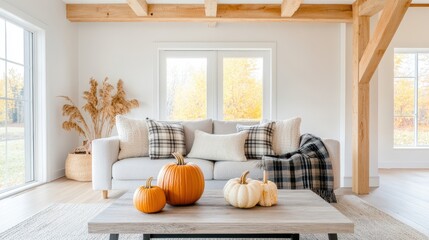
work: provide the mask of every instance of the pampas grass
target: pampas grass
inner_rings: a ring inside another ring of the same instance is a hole
[[[125,114],[131,111],[131,109],[138,107],[140,103],[135,99],[127,100],[123,85],[123,80],[118,80],[116,87],[116,91],[114,94],[115,87],[109,83],[108,78],[104,79],[99,89],[99,83],[92,77],[89,82],[90,88],[88,91],[84,91],[83,98],[86,102],[82,108],[83,112],[79,109],[69,97],[65,96],[61,96],[67,103],[63,105],[62,111],[64,116],[68,118],[62,125],[63,129],[67,131],[76,131],[79,135],[85,139],[84,142],[86,152],[90,152],[91,142],[95,139],[106,137],[111,135],[112,130],[115,125],[115,116],[121,114]],[[88,113],[91,122],[88,124],[85,119],[83,113]]]

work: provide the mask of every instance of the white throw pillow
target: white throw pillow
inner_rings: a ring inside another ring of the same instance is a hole
[[[272,143],[275,154],[279,155],[294,151],[295,151],[299,148],[301,132],[300,133],[301,118],[298,117],[294,118],[280,121],[276,121],[275,128],[273,135],[273,139]]]
[[[248,133],[244,132],[222,135],[209,134],[196,129],[194,143],[192,147],[191,152],[186,156],[189,158],[196,158],[219,161],[247,161],[244,150],[244,146]]]
[[[118,159],[121,159],[133,157],[141,157],[149,155],[149,141],[147,125],[145,120],[132,119],[119,115],[116,118],[116,127],[118,132],[120,143],[120,150],[119,154]]]

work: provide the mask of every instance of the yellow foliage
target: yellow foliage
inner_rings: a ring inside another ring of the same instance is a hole
[[[262,118],[263,88],[262,79],[257,79],[254,73],[257,65],[256,59],[248,58],[224,58],[223,95],[223,110],[224,120],[259,120]],[[173,101],[169,107],[170,111],[168,114],[170,120],[184,120],[201,119],[207,117],[207,82],[205,69],[194,73],[186,83],[180,85],[175,83],[169,86],[170,90],[173,94]]]
[[[18,111],[22,110],[22,104],[19,100],[23,100],[24,88],[24,76],[23,76],[13,68],[9,68],[7,76],[8,81],[7,84],[7,90],[5,89],[6,85],[6,80],[3,75],[0,78],[0,96],[5,97],[9,99],[13,99],[14,100],[9,100],[5,104],[5,100],[0,100],[0,121],[2,122],[6,121],[7,122],[15,122],[23,115]],[[7,106],[8,111],[6,111],[6,104]]]
[[[257,79],[252,74],[256,68],[257,63],[256,63],[255,59],[243,58],[236,58],[232,59],[224,59],[223,94],[223,112],[224,120],[260,120],[262,117],[263,89],[262,79]]]
[[[193,75],[189,83],[181,85],[176,85],[174,91],[174,96],[172,106],[172,111],[170,115],[170,119],[181,120],[192,120],[206,118],[207,116],[207,88],[205,72],[201,71]]]

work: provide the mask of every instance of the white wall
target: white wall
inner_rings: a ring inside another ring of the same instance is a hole
[[[131,114],[137,117],[144,118],[153,114],[154,103],[155,59],[155,42],[211,42],[215,41],[230,42],[277,42],[277,115],[279,119],[295,116],[303,116],[303,132],[310,132],[320,136],[339,139],[339,101],[340,97],[339,82],[340,57],[339,46],[339,24],[334,24],[300,23],[286,24],[264,23],[240,24],[236,23],[220,24],[215,28],[209,28],[203,23],[81,23],[79,27],[79,88],[80,92],[88,87],[87,83],[90,77],[94,77],[100,80],[107,76],[115,81],[119,78],[124,79],[126,90],[130,97],[138,98],[142,104],[141,108]]]
[[[46,35],[46,109],[47,143],[46,141],[47,155],[47,181],[52,180],[64,175],[64,165],[67,153],[77,146],[77,134],[67,133],[61,129],[62,120],[61,107],[63,103],[57,96],[64,95],[77,99],[78,80],[77,79],[77,26],[69,22],[66,18],[65,4],[59,0],[0,0],[3,5],[8,6],[12,9],[12,14],[15,10],[20,15],[37,20],[43,26],[37,26],[45,29]]]
[[[379,138],[379,166],[382,168],[429,168],[429,149],[393,149],[393,71],[393,64],[394,48],[429,48],[429,33],[428,29],[429,15],[429,8],[410,8],[406,14],[379,67],[379,108],[379,126],[378,130]]]
[[[115,81],[120,78],[124,80],[127,93],[129,97],[136,98],[142,103],[140,108],[131,113],[131,116],[141,118],[152,117],[155,105],[154,98],[154,88],[156,59],[155,42],[275,42],[277,46],[277,119],[283,119],[295,116],[301,116],[303,120],[302,125],[302,133],[312,133],[325,138],[340,139],[340,83],[341,71],[340,24],[306,23],[236,23],[220,24],[215,28],[208,28],[205,23],[79,23],[79,93],[88,88],[88,81],[91,76],[101,80],[106,76]]]

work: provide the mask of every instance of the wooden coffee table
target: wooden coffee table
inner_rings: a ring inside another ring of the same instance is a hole
[[[250,209],[238,209],[226,204],[221,190],[206,190],[202,197],[194,206],[174,207],[167,205],[162,212],[155,214],[145,214],[138,211],[133,207],[132,200],[133,194],[129,192],[125,194],[88,223],[89,233],[109,233],[111,240],[118,239],[119,234],[143,234],[143,239],[148,240],[152,238],[239,238],[284,238],[299,239],[299,234],[308,233],[327,233],[330,239],[337,239],[337,233],[354,233],[354,223],[310,190],[279,190],[279,201],[277,205],[272,207],[257,207]]]

